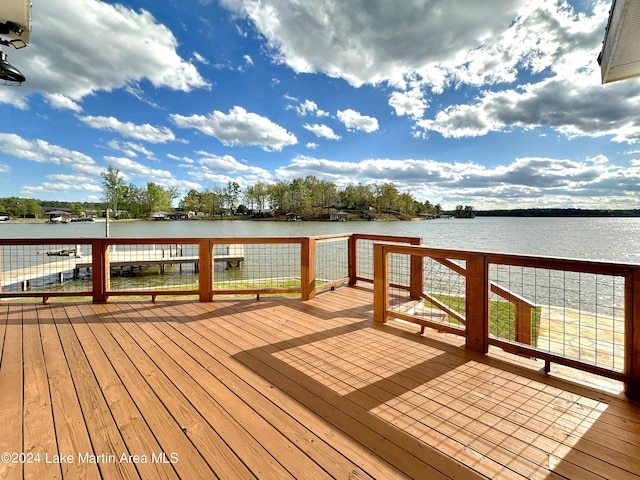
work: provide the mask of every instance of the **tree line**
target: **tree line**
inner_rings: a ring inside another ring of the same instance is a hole
[[[433,205],[430,201],[421,202],[415,199],[410,193],[400,192],[393,183],[384,183],[368,185],[360,184],[350,184],[342,188],[327,180],[322,180],[311,175],[303,178],[297,178],[290,181],[280,180],[270,184],[259,181],[243,189],[235,182],[230,182],[224,187],[214,187],[199,191],[192,189],[179,201],[179,208],[184,211],[204,212],[210,215],[216,215],[230,212],[239,214],[261,212],[269,209],[281,214],[292,212],[304,218],[319,218],[328,213],[331,208],[366,211],[374,210],[383,213],[410,217],[423,214],[442,215],[443,211],[439,204]]]
[[[444,212],[440,204],[433,204],[429,201],[418,201],[408,192],[401,192],[393,183],[387,182],[372,184],[351,184],[341,187],[330,181],[319,179],[312,175],[287,181],[280,180],[270,184],[259,180],[243,189],[237,182],[231,181],[225,186],[215,186],[199,191],[193,189],[181,198],[176,188],[163,186],[149,181],[142,187],[126,182],[118,169],[109,166],[102,174],[103,203],[85,202],[45,202],[38,200],[13,197],[0,200],[0,210],[15,216],[37,217],[42,215],[42,206],[65,207],[76,213],[92,210],[102,212],[106,205],[116,218],[148,218],[152,213],[161,211],[172,212],[177,200],[179,210],[186,212],[201,212],[211,217],[233,214],[245,214],[268,211],[280,214],[292,212],[304,218],[322,218],[333,208],[395,215],[401,218],[423,215],[441,216],[446,213],[463,216],[473,216],[473,207],[459,205],[453,212]]]
[[[409,217],[417,215],[430,214],[436,216],[442,215],[443,211],[439,204],[433,205],[430,201],[421,202],[415,199],[409,192],[400,192],[394,184],[389,182],[369,185],[360,184],[350,184],[342,188],[338,187],[335,183],[310,175],[303,178],[297,178],[290,181],[281,180],[271,183],[259,181],[242,189],[236,181],[229,181],[226,186],[215,186],[200,191],[193,189],[180,199],[178,209],[187,212],[201,212],[210,216],[230,214],[243,214],[259,212],[269,209],[281,214],[293,212],[304,218],[320,218],[331,208],[367,211],[373,209],[379,212]],[[146,216],[155,211],[171,210],[171,203],[178,198],[176,189],[163,187],[150,182],[142,190],[133,184],[125,185],[120,172],[116,169],[110,167],[102,173],[105,200],[114,212],[125,210],[135,217]],[[466,206],[464,211],[468,214],[472,207]]]

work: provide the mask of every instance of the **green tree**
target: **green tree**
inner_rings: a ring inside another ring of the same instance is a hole
[[[124,207],[128,212],[129,217],[133,218],[137,218],[146,216],[148,212],[146,205],[146,191],[132,183],[125,188],[126,196],[122,197],[125,199],[125,205]]]
[[[213,219],[216,213],[219,213],[221,220],[225,202],[225,193],[223,189],[217,186],[208,191],[208,199],[211,210],[211,218]]]
[[[350,184],[340,191],[339,194],[340,201],[349,209],[354,209],[365,210],[374,205],[374,196],[370,186],[359,183],[358,185]]]
[[[399,194],[397,199],[397,203],[400,210],[403,214],[411,216],[415,214],[414,198],[412,197],[410,193],[404,192],[406,193]]]
[[[229,181],[227,186],[224,190],[224,203],[227,208],[234,212],[237,205],[241,190],[239,184],[236,182]]]
[[[289,211],[295,212],[304,217],[308,217],[312,212],[312,193],[308,187],[308,185],[301,177],[293,180],[288,186],[287,194],[286,198]]]
[[[191,211],[195,212],[202,211],[207,211],[203,204],[203,194],[199,192],[192,188],[186,195],[179,203],[179,208],[184,211]]]
[[[393,183],[383,183],[381,184],[375,184],[374,189],[376,208],[379,210],[387,212],[399,212],[398,203],[399,192]]]
[[[253,187],[253,191],[258,208],[263,209],[265,208],[265,204],[268,197],[268,185],[261,181],[258,181]]]
[[[269,202],[272,208],[281,213],[285,213],[288,207],[287,202],[287,197],[289,188],[289,184],[283,180],[279,180],[274,184],[269,185],[267,189],[268,194]]]
[[[172,202],[175,198],[176,192],[174,189],[164,187],[153,182],[148,182],[146,185],[146,191],[143,195],[143,200],[146,207],[145,211],[143,213],[147,216],[156,211],[168,211],[172,210]]]
[[[104,197],[106,204],[111,206],[114,215],[117,215],[118,211],[118,204],[120,197],[122,194],[122,190],[125,185],[124,180],[119,170],[110,166],[100,174],[103,179],[103,183]]]

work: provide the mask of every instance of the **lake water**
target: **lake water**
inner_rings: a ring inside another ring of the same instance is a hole
[[[140,221],[110,221],[110,237],[239,237],[262,236],[308,236],[350,232],[415,236],[422,237],[424,245],[435,247],[513,253],[634,263],[640,263],[640,218],[527,218],[479,217],[472,220],[459,219],[405,222],[401,221],[377,222],[295,222],[273,221],[184,221],[162,222]],[[0,238],[88,238],[105,236],[105,222],[81,224],[48,224],[0,223]]]

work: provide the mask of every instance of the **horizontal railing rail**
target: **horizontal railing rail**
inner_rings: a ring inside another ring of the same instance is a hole
[[[374,320],[383,323],[392,318],[419,324],[422,332],[428,327],[464,336],[466,347],[485,354],[491,344],[516,354],[544,360],[546,372],[555,363],[624,381],[629,394],[637,398],[640,392],[640,265],[471,251],[452,250],[382,243],[375,243],[374,248]]]

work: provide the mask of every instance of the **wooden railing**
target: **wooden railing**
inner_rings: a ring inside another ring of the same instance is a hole
[[[358,275],[358,259],[371,262],[373,254],[363,257],[359,251],[359,242],[363,240],[419,244],[420,238],[371,235],[339,234],[310,237],[165,238],[98,238],[86,239],[70,238],[48,239],[0,239],[0,298],[21,297],[41,297],[45,302],[54,297],[91,297],[95,303],[106,302],[112,296],[150,296],[155,300],[157,296],[192,295],[205,302],[211,301],[217,295],[263,295],[279,294],[298,295],[304,300],[312,299],[318,291],[348,284],[354,285],[358,280],[373,281],[370,277]],[[112,277],[117,273],[114,269],[133,273],[135,266],[156,266],[162,274],[170,265],[192,269],[195,280],[189,285],[179,278],[175,284],[159,287],[152,284],[122,288],[115,287]],[[244,262],[252,263],[248,268],[259,277],[273,277],[278,265],[289,262],[288,273],[292,280],[288,285],[265,286],[251,277],[235,284],[217,281],[220,270],[214,267],[220,265],[238,269],[242,274]],[[81,271],[90,272],[84,286],[64,291],[57,287],[76,279]],[[56,278],[54,286],[40,287],[36,284],[44,277]],[[332,245],[339,246],[318,256],[318,251]],[[344,266],[344,271],[333,271],[331,263]],[[322,278],[316,278],[319,261],[323,274]],[[252,254],[250,259],[244,259],[245,250]],[[227,249],[222,253],[217,253],[223,245]],[[266,249],[263,254],[258,248]]]
[[[629,397],[640,398],[640,265],[453,250],[379,243],[374,245],[374,321],[382,323],[395,318],[464,336],[466,347],[481,353],[487,353],[490,345],[498,346],[506,351],[544,360],[547,373],[552,362],[624,381]],[[423,274],[423,265],[426,259],[444,265],[463,278],[464,284],[463,298],[464,314],[453,324],[434,321],[392,307],[393,288],[408,292],[406,297],[419,304],[428,300],[430,308],[449,309],[445,304],[438,305],[437,296],[430,293]],[[515,335],[511,338],[503,338],[491,333],[491,296],[513,305]],[[521,283],[529,293],[517,294],[490,277],[502,269],[512,269],[527,279]],[[410,257],[412,261],[404,263],[406,281],[399,285],[394,285],[390,263],[391,254]],[[530,340],[536,337],[532,331],[533,319],[549,331],[549,344],[541,347]],[[575,329],[575,336],[564,344],[562,339],[574,334],[570,329]],[[575,294],[574,306],[566,299]],[[544,284],[536,276],[545,278]]]

